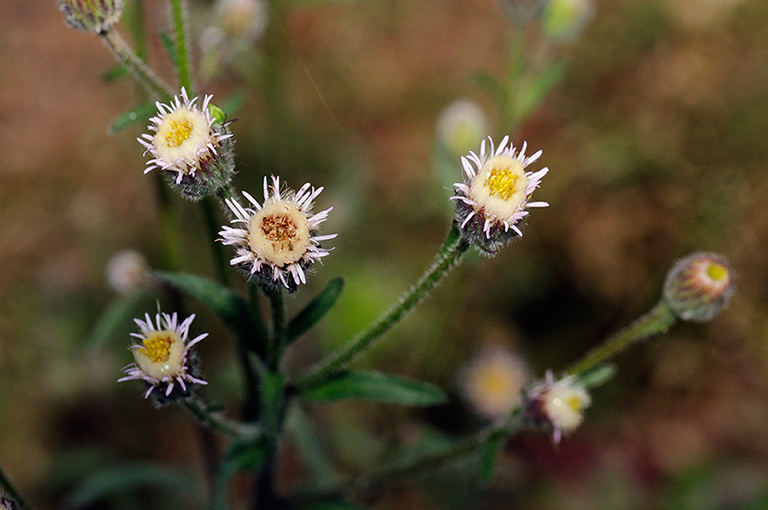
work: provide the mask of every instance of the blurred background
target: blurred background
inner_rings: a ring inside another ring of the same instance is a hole
[[[450,183],[460,179],[459,156],[437,138],[443,110],[459,99],[473,100],[486,117],[487,133],[500,140],[506,122],[484,82],[505,77],[514,41],[532,45],[531,62],[562,62],[562,74],[538,107],[510,127],[516,146],[525,140],[551,171],[534,197],[552,205],[532,212],[523,237],[490,259],[472,255],[358,365],[434,382],[450,392],[450,405],[422,410],[358,403],[302,406],[292,420],[298,429],[313,424],[317,436],[310,446],[288,438],[280,485],[285,492],[299,487],[313,471],[302,458],[314,444],[343,475],[379,466],[398,448],[414,448],[468,434],[486,423],[465,396],[467,362],[487,348],[503,348],[538,378],[548,369],[560,370],[651,307],[659,297],[666,272],[677,258],[702,249],[726,255],[739,277],[731,306],[708,324],[685,324],[616,358],[618,376],[595,392],[583,426],[556,448],[544,433],[525,433],[507,442],[488,491],[474,492],[468,508],[768,508],[768,205],[768,3],[758,0],[598,0],[583,25],[569,34],[541,35],[537,2],[445,0],[339,1],[294,0],[257,13],[252,24],[230,23],[214,2],[190,2],[198,88],[234,111],[239,189],[258,192],[263,175],[278,174],[293,188],[307,181],[325,188],[315,207],[334,207],[323,233],[339,232],[332,251],[303,291],[288,299],[288,313],[295,313],[334,276],[346,277],[340,304],[290,353],[289,368],[295,374],[375,318],[426,268],[448,230],[453,212]],[[198,429],[179,408],[152,409],[136,382],[116,383],[121,367],[130,362],[130,318],[106,341],[92,333],[103,313],[120,295],[107,280],[107,267],[114,254],[127,249],[142,253],[151,268],[167,268],[154,176],[142,174],[141,122],[110,135],[109,125],[143,98],[96,37],[67,28],[54,1],[2,0],[0,10],[0,464],[37,508],[202,508],[206,497]],[[198,314],[191,334],[212,333],[198,348],[207,380],[203,395],[236,411],[243,394],[232,341],[214,315],[190,300],[184,308]],[[371,509],[458,509],[472,462],[360,497]],[[215,274],[198,207],[173,197],[178,258],[184,270],[207,277]],[[159,40],[170,24],[165,2],[126,1],[125,17],[144,15],[149,59],[170,82],[173,76]],[[89,500],[87,481],[107,469],[158,469],[158,484]],[[152,311],[161,293],[147,289],[129,304],[136,317]],[[249,494],[250,478],[237,478],[232,495]]]

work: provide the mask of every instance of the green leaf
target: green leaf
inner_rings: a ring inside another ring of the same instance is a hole
[[[128,72],[126,68],[122,65],[118,65],[108,70],[102,74],[102,79],[107,82],[111,82],[121,77],[126,75]]]
[[[158,271],[153,273],[155,277],[173,286],[195,298],[213,310],[230,330],[248,349],[263,356],[266,343],[266,334],[258,328],[251,315],[248,303],[244,299],[228,288],[211,280],[190,274]]]
[[[383,374],[378,372],[346,371],[304,391],[302,396],[310,400],[329,401],[358,398],[410,406],[429,406],[444,403],[447,399],[446,394],[437,386],[427,383],[392,375]]]
[[[503,104],[507,93],[502,84],[488,73],[484,71],[480,71],[475,74],[475,82],[493,96],[499,104]]]
[[[496,437],[492,437],[483,445],[480,460],[480,470],[478,476],[478,480],[481,486],[486,486],[490,480],[501,446],[505,440],[505,436],[498,436]]]
[[[310,329],[331,309],[338,299],[341,293],[344,283],[343,278],[338,277],[331,280],[321,292],[300,312],[288,323],[286,330],[286,346]]]
[[[564,74],[566,67],[562,61],[551,66],[535,78],[531,84],[527,87],[522,87],[520,92],[511,105],[514,110],[517,117],[523,120],[530,113],[540,105],[544,98],[561,79]]]
[[[64,506],[68,508],[78,508],[90,506],[99,501],[118,493],[136,489],[140,487],[153,486],[165,492],[177,492],[192,495],[196,487],[194,479],[184,472],[155,464],[136,464],[116,467],[101,471],[77,487],[68,495]]]
[[[312,475],[313,480],[318,486],[329,485],[340,477],[328,454],[327,449],[314,423],[301,406],[296,405],[290,408],[286,426],[290,431],[299,453]]]
[[[157,111],[157,109],[154,103],[147,103],[136,108],[121,115],[114,120],[108,129],[111,135],[138,121],[145,121]]]
[[[87,343],[88,347],[94,349],[98,349],[102,347],[110,341],[119,337],[123,340],[128,339],[120,335],[122,328],[127,324],[132,324],[132,320],[139,303],[146,297],[147,293],[141,289],[127,294],[122,295],[115,299],[103,313],[93,329]]]
[[[167,33],[163,32],[164,33],[160,33],[160,38],[163,46],[174,68],[178,68],[178,59],[176,51],[174,42],[171,36]]]
[[[239,472],[244,471],[254,472],[262,466],[266,456],[266,444],[262,441],[253,443],[249,442],[237,442],[232,444],[222,460],[218,477],[216,481],[212,506],[214,510],[220,509],[224,510],[228,508],[227,499],[227,486],[230,479]]]

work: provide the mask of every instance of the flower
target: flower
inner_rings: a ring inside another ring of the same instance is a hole
[[[242,192],[252,207],[244,208],[233,198],[227,199],[226,203],[236,217],[232,222],[242,224],[243,228],[224,226],[219,234],[224,245],[236,246],[237,256],[230,261],[231,265],[237,265],[252,278],[267,286],[283,285],[291,292],[295,291],[298,285],[306,282],[306,270],[317,260],[328,255],[330,251],[321,247],[319,242],[335,238],[337,234],[319,236],[318,226],[327,219],[332,207],[313,215],[311,212],[314,200],[324,188],[311,188],[308,182],[295,193],[290,190],[281,191],[279,177],[272,176],[272,186],[268,186],[268,178],[264,177],[264,201],[262,205],[247,192]]]
[[[681,319],[701,322],[709,320],[725,307],[733,294],[734,286],[734,274],[726,260],[718,254],[699,252],[678,260],[668,274],[663,291],[664,300],[673,312]]]
[[[198,98],[189,99],[186,89],[181,88],[181,97],[177,96],[167,105],[156,101],[159,114],[151,118],[148,129],[154,133],[144,133],[138,140],[152,157],[147,163],[144,174],[156,168],[163,171],[172,186],[178,188],[182,195],[193,200],[198,200],[224,186],[230,181],[234,173],[233,135],[229,131],[226,122],[222,122],[220,116],[212,114],[221,111],[210,104],[212,95],[204,96],[202,107],[197,105]]]
[[[479,105],[472,100],[462,99],[452,103],[441,112],[437,122],[437,131],[438,139],[442,145],[455,154],[461,154],[466,152],[478,142],[486,131],[487,119],[485,113]]]
[[[246,39],[255,40],[259,38],[263,33],[267,23],[267,6],[263,0],[218,0],[216,7],[216,11],[218,24],[225,35],[231,39]]]
[[[142,343],[130,346],[135,362],[126,366],[123,370],[127,375],[119,379],[118,382],[136,379],[146,381],[148,388],[144,396],[149,397],[156,389],[155,398],[156,402],[161,405],[172,400],[189,396],[189,383],[203,385],[208,383],[197,376],[197,366],[196,359],[190,351],[191,347],[208,336],[206,332],[188,341],[189,328],[196,315],[192,314],[179,324],[176,312],[170,315],[158,310],[154,324],[149,314],[145,314],[145,320],[133,319],[142,332],[130,334]]]
[[[584,386],[580,384],[574,376],[567,376],[555,382],[552,371],[547,371],[544,381],[540,381],[532,385],[526,392],[525,398],[526,402],[525,409],[526,417],[535,425],[552,428],[553,432],[553,439],[555,443],[559,443],[563,435],[571,432],[577,428],[583,420],[583,410],[590,405],[591,399]]]
[[[521,403],[522,397],[521,392],[528,379],[528,372],[525,365],[518,357],[501,347],[487,347],[473,358],[463,372],[461,378],[461,390],[471,407],[479,414],[490,419],[502,419],[506,417]]]
[[[102,34],[111,30],[113,26],[119,21],[123,6],[123,0],[59,0],[59,8],[66,15],[65,22],[68,26],[82,31]]]
[[[125,250],[117,253],[112,256],[108,263],[106,273],[108,281],[112,288],[118,292],[125,294],[139,287],[146,282],[148,277],[146,260],[142,254],[132,250]]]
[[[483,139],[479,156],[472,151],[461,159],[465,174],[464,182],[454,184],[456,194],[450,198],[457,201],[456,219],[463,236],[486,253],[494,254],[498,248],[513,237],[523,235],[516,223],[528,215],[527,208],[549,206],[547,202],[529,202],[530,195],[539,185],[548,168],[544,168],[534,173],[524,172],[525,168],[540,157],[541,150],[528,157],[525,156],[526,142],[517,154],[513,145],[507,146],[509,137],[505,136],[495,150],[492,139],[488,137],[489,147]]]

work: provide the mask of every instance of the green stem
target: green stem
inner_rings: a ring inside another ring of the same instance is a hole
[[[115,57],[148,92],[160,98],[172,97],[173,93],[172,89],[150,68],[146,64],[142,59],[138,57],[117,32],[110,30],[100,34],[105,44]]]
[[[367,330],[354,337],[346,346],[321,362],[296,384],[299,389],[305,389],[325,380],[374,344],[375,340],[386,332],[397,323],[424,298],[429,291],[458,263],[471,245],[459,237],[448,246],[443,248],[432,265],[412,288],[402,295],[398,303],[386,312]]]
[[[187,28],[187,6],[184,0],[171,0],[171,5],[177,65],[177,74],[180,85],[186,89],[191,98],[194,94],[191,78]]]
[[[184,400],[185,407],[193,414],[200,424],[214,431],[239,440],[253,441],[262,436],[263,432],[260,427],[242,423],[227,419],[218,412],[211,412],[208,405],[196,395]]]
[[[627,328],[610,338],[602,345],[591,351],[569,369],[568,374],[575,375],[583,373],[603,362],[625,349],[632,344],[657,334],[665,332],[677,321],[676,317],[666,303],[662,300],[650,311]]]
[[[5,499],[12,501],[16,506],[12,507],[20,509],[18,510],[30,509],[32,508],[25,500],[10,480],[0,467],[0,488],[2,488],[4,494],[0,495],[0,501],[2,501],[2,496],[4,495]]]
[[[268,366],[270,370],[276,371],[278,368],[285,342],[285,330],[286,326],[285,315],[285,310],[281,286],[268,289],[267,294],[270,300],[273,327],[269,342],[267,355],[268,359]]]
[[[220,227],[220,223],[217,218],[214,199],[210,196],[205,196],[200,203],[207,229],[212,243],[213,258],[217,273],[220,280],[225,286],[230,286],[231,282],[230,277],[229,264],[224,250],[224,246],[216,241]]]
[[[457,460],[478,453],[485,444],[514,434],[522,430],[524,425],[523,414],[518,408],[509,420],[503,424],[491,425],[468,438],[445,450],[429,454],[403,462],[395,463],[374,473],[364,475],[345,483],[308,492],[297,497],[295,501],[310,502],[341,496],[350,492],[374,490],[393,480],[400,479],[409,479],[427,473],[432,472]]]
[[[153,178],[154,185],[160,211],[160,225],[163,247],[163,252],[165,263],[167,268],[175,271],[179,269],[180,265],[180,256],[178,240],[176,234],[178,230],[177,220],[171,199],[160,172],[155,170]]]

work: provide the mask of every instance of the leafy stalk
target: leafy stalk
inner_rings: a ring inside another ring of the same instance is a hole
[[[448,246],[441,250],[434,262],[414,286],[402,295],[398,303],[382,315],[370,328],[354,337],[346,346],[321,362],[296,384],[299,389],[306,389],[323,381],[340,370],[357,356],[372,346],[377,339],[397,323],[424,298],[431,289],[458,263],[471,245],[461,238],[457,238]]]
[[[190,68],[191,69],[188,44],[188,37],[187,6],[185,0],[171,0],[171,7],[174,30],[175,53],[176,59],[178,80],[180,85],[185,88],[190,95],[194,95],[194,90],[192,84]]]
[[[183,401],[184,405],[198,421],[202,425],[212,430],[236,439],[248,441],[254,441],[260,437],[263,433],[261,428],[253,425],[241,423],[227,419],[219,411],[212,411],[208,405],[198,396],[193,396]]]

